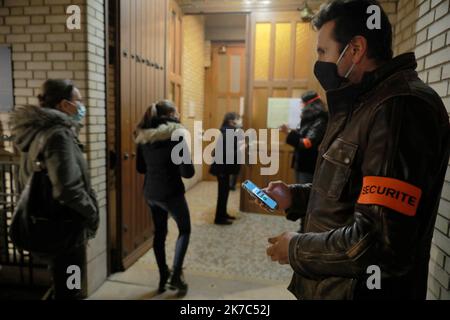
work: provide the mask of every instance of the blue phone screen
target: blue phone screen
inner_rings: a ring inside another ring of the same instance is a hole
[[[249,181],[244,182],[244,187],[250,192],[267,205],[270,209],[275,210],[277,206],[277,203],[266,194],[259,188],[253,183]]]

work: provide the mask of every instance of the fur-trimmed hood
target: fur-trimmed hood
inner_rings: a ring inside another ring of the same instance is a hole
[[[135,140],[136,144],[144,144],[153,143],[161,141],[171,140],[172,135],[176,130],[183,129],[185,130],[185,127],[179,123],[175,122],[168,122],[161,124],[155,128],[147,129],[141,129],[137,130],[137,135]]]
[[[58,126],[62,128],[67,128],[71,130],[76,134],[80,131],[81,125],[64,113],[55,109],[46,108],[30,105],[22,107],[19,107],[12,113],[10,123],[11,121],[12,134],[14,138],[14,142],[20,151],[25,152],[29,150],[31,144],[38,133]]]

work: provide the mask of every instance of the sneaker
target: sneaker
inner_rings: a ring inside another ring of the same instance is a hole
[[[167,282],[171,275],[171,272],[169,268],[167,266],[166,270],[161,273],[160,274],[160,280],[158,288],[158,292],[159,294],[165,292],[166,290],[166,288]]]
[[[168,284],[169,289],[174,290],[178,290],[178,296],[181,296],[186,295],[188,289],[188,285],[185,281],[183,272],[181,270],[181,272],[177,274],[174,272],[171,277],[171,278]]]

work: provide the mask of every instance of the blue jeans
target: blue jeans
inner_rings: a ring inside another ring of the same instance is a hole
[[[190,215],[188,206],[184,194],[163,202],[159,201],[149,200],[148,203],[151,210],[155,229],[154,242],[153,247],[158,266],[160,273],[167,269],[165,247],[165,243],[168,231],[168,217],[169,213],[175,221],[179,231],[179,235],[176,244],[173,266],[173,271],[181,271],[185,255],[186,254],[189,242],[191,230]]]

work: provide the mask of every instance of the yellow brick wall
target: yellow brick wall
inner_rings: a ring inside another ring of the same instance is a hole
[[[14,91],[15,105],[37,104],[37,96],[43,82],[49,78],[64,78],[74,80],[81,93],[85,96],[87,83],[85,69],[86,52],[85,36],[83,29],[87,28],[82,20],[82,30],[67,31],[65,25],[67,17],[65,12],[66,6],[73,3],[69,0],[0,0],[0,44],[6,44],[12,46]],[[0,113],[0,121],[5,134],[9,134],[9,113]],[[83,12],[85,8],[81,1],[76,1]],[[11,151],[11,144],[6,144],[7,149]]]
[[[204,108],[204,82],[205,78],[204,57],[205,31],[205,26],[204,17],[200,16],[183,16],[183,55],[182,64],[183,82],[182,105],[182,123],[191,131],[192,140],[200,138],[194,137],[193,133],[194,127],[194,121],[202,121]],[[187,189],[202,179],[202,165],[197,165],[195,178],[185,181]],[[189,117],[189,110],[192,103],[195,107],[195,118]]]

